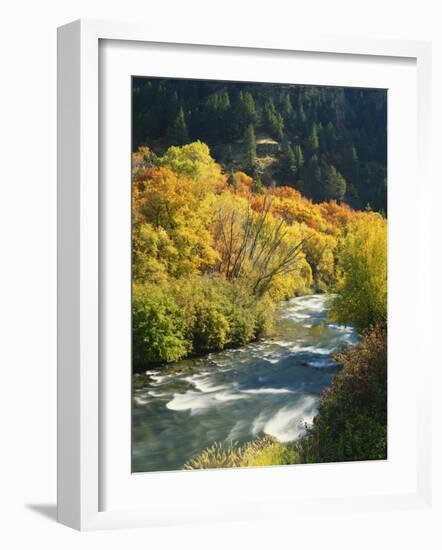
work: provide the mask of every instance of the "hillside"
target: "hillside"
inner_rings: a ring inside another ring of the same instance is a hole
[[[162,154],[170,145],[181,145],[197,140],[203,141],[209,145],[213,156],[226,172],[244,171],[264,186],[273,183],[294,187],[316,202],[332,199],[342,200],[359,209],[369,206],[375,210],[387,212],[386,181],[387,137],[386,133],[387,95],[385,90],[294,85],[227,82],[150,78],[133,78],[133,152],[141,145],[146,145],[157,154]]]

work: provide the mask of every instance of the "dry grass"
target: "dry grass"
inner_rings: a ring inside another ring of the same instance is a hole
[[[240,446],[235,443],[230,444],[228,447],[223,447],[222,443],[216,442],[210,447],[206,449],[199,455],[188,461],[184,466],[184,470],[228,468],[266,466],[288,464],[293,464],[297,462],[297,457],[296,452],[293,447],[279,443],[276,439],[268,436],[265,436]]]

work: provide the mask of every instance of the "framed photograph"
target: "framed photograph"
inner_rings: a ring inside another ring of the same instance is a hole
[[[429,401],[431,351],[428,342],[431,280],[429,214],[432,193],[428,176],[430,45],[425,43],[342,38],[281,38],[280,43],[230,36],[175,36],[135,24],[77,21],[58,29],[59,322],[58,327],[58,521],[80,530],[287,516],[332,508],[343,511],[427,506],[431,496]]]

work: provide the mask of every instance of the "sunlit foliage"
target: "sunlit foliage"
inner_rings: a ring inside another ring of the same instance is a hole
[[[141,145],[148,143],[160,155],[171,146],[180,146],[200,140],[211,145],[215,157],[226,173],[240,170],[255,178],[259,178],[266,186],[274,181],[280,186],[291,185],[317,202],[334,199],[346,201],[356,208],[364,209],[369,203],[377,210],[386,210],[387,112],[387,90],[281,84],[134,77],[133,82],[133,136],[134,152]],[[262,146],[264,141],[273,142],[271,147]]]
[[[190,354],[221,350],[228,346],[239,346],[257,338],[268,330],[272,322],[273,304],[268,296],[258,300],[252,295],[243,280],[231,283],[219,275],[205,275],[200,277],[169,279],[161,284],[155,283],[133,284],[133,358],[135,369],[142,368],[145,364],[176,361]]]
[[[218,442],[203,451],[197,456],[187,462],[184,466],[184,470],[210,469],[240,467],[251,467],[293,464],[297,462],[297,455],[293,446],[285,445],[280,443],[275,439],[269,436],[265,436],[240,446],[235,443],[231,443],[227,447]]]
[[[350,225],[342,244],[342,249],[339,256],[340,273],[338,283],[336,287],[337,294],[332,304],[331,313],[332,317],[342,324],[354,324],[358,329],[362,329],[374,326],[386,321],[387,311],[387,223],[378,213],[368,213]]]
[[[228,178],[211,156],[208,146],[200,141],[179,147],[171,147],[160,157],[144,146],[133,154],[132,233],[134,364],[142,366],[147,363],[176,361],[187,356],[244,344],[265,333],[270,325],[274,303],[298,294],[335,289],[338,293],[332,312],[341,323],[352,323],[362,328],[385,318],[386,288],[386,221],[381,215],[370,212],[356,212],[346,205],[333,201],[316,204],[291,187],[263,186],[243,172],[233,172]],[[249,101],[247,116],[252,117],[252,105]]]

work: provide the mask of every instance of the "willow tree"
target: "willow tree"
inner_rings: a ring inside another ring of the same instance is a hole
[[[270,290],[275,281],[285,278],[298,281],[303,275],[309,277],[310,273],[302,273],[307,266],[303,249],[304,245],[311,236],[303,234],[299,225],[289,226],[283,218],[275,217],[271,212],[272,198],[266,194],[262,207],[258,212],[254,211],[246,201],[239,201],[237,196],[220,206],[216,213],[215,238],[220,254],[221,259],[218,269],[229,280],[244,278],[249,280],[252,294],[261,296]]]

